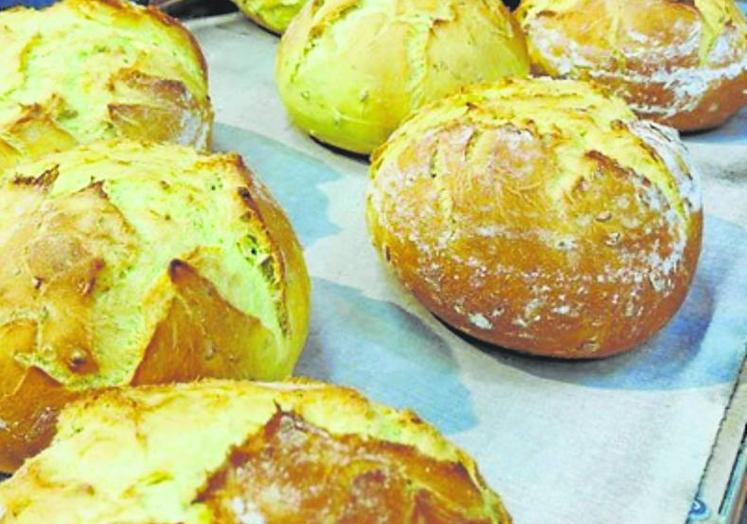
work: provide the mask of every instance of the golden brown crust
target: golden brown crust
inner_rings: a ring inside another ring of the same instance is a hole
[[[308,422],[296,413],[279,410],[263,428],[233,450],[225,463],[208,481],[207,487],[196,500],[209,506],[216,522],[239,523],[248,515],[260,517],[267,524],[288,524],[323,521],[346,523],[414,523],[489,524],[491,519],[484,517],[484,497],[461,463],[439,461],[419,453],[414,447],[375,439],[364,439],[354,434],[334,435]]]
[[[684,300],[700,251],[702,218],[697,195],[686,195],[694,182],[677,150],[677,141],[656,128],[638,123],[622,110],[617,119],[605,115],[615,108],[583,102],[595,95],[582,84],[562,84],[565,93],[553,94],[556,82],[512,82],[502,87],[515,90],[503,99],[501,86],[474,88],[413,117],[373,159],[367,216],[373,241],[407,288],[429,309],[451,325],[479,339],[508,348],[541,355],[568,358],[598,358],[628,350],[647,339],[668,321]],[[576,107],[562,108],[574,91],[581,100]],[[551,109],[544,117],[541,112],[543,96]],[[522,109],[533,112],[531,119],[523,119]]]
[[[77,375],[96,373],[99,367],[93,354],[92,332],[93,293],[97,275],[105,265],[101,255],[103,251],[117,251],[130,242],[128,227],[117,210],[104,198],[98,185],[93,185],[69,198],[49,202],[45,195],[57,175],[53,169],[33,179],[18,178],[5,190],[12,194],[6,198],[17,209],[16,224],[4,224],[7,231],[0,239],[5,262],[0,270],[0,314],[4,321],[0,329],[3,345],[3,358],[7,363],[0,399],[0,416],[6,429],[0,433],[0,469],[8,471],[18,467],[28,452],[15,448],[19,444],[28,450],[38,449],[47,438],[57,410],[71,396],[51,377],[30,363],[29,359],[38,354]]]
[[[184,382],[205,377],[215,377],[240,379],[251,375],[262,363],[257,361],[258,354],[247,353],[246,348],[262,348],[270,346],[275,342],[273,334],[256,318],[238,310],[223,299],[212,284],[186,263],[175,259],[170,263],[169,275],[176,292],[166,315],[157,327],[131,382],[132,385]]]
[[[38,158],[47,154],[66,150],[75,146],[77,142],[72,135],[57,125],[50,110],[37,104],[22,107],[20,115],[12,122],[8,123],[6,129],[0,132],[0,172],[15,165],[24,158]],[[53,102],[52,107],[57,104]]]
[[[22,465],[25,458],[33,456],[46,447],[52,439],[59,410],[68,402],[78,397],[76,392],[68,391],[42,371],[37,368],[22,369],[19,365],[15,371],[15,376],[22,378],[16,388],[5,390],[13,393],[0,396],[0,409],[2,430],[0,430],[0,471],[13,472]]]
[[[115,142],[80,147],[36,164],[16,167],[20,174],[0,185],[0,250],[5,258],[0,270],[0,373],[0,470],[13,471],[29,454],[44,445],[59,406],[90,387],[187,381],[205,377],[271,379],[289,376],[307,336],[310,287],[301,248],[283,211],[236,155],[198,155],[187,147]],[[192,239],[188,243],[146,240],[153,230],[176,228]],[[148,283],[131,297],[122,283],[130,272],[142,271]],[[205,226],[216,212],[224,218],[214,236],[206,239]],[[90,184],[76,189],[78,170],[92,169],[83,179]],[[232,251],[241,242],[253,242],[252,250]],[[133,346],[111,343],[113,336]],[[135,306],[136,317],[128,317],[125,312]],[[200,194],[215,200],[194,200]],[[148,260],[163,260],[149,268]],[[240,302],[247,294],[254,303]],[[257,261],[256,273],[249,265]]]
[[[125,99],[138,99],[143,101],[136,103],[109,103],[107,107],[110,121],[119,131],[121,135],[129,138],[161,142],[174,142],[184,144],[191,144],[205,148],[209,142],[204,135],[203,123],[212,120],[211,110],[203,102],[195,98],[181,81],[160,78],[145,74],[135,69],[127,68],[119,71],[110,78],[109,85],[114,98]]]
[[[687,131],[711,128],[719,125],[747,104],[747,22],[733,0],[703,0],[684,2],[665,0],[581,0],[558,3],[546,0],[524,0],[517,14],[527,35],[534,72],[551,76],[596,81],[628,101],[639,116]]]
[[[472,458],[446,441],[436,429],[411,414],[375,404],[353,390],[307,380],[294,379],[284,383],[256,383],[237,381],[201,381],[197,383],[98,390],[68,405],[61,414],[52,446],[26,462],[10,481],[0,484],[0,506],[5,510],[0,518],[3,523],[33,523],[52,519],[62,524],[96,522],[241,522],[254,521],[291,523],[329,521],[342,522],[453,522],[507,524],[511,520],[497,495],[485,484]]]

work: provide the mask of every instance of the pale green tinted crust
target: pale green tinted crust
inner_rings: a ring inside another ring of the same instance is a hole
[[[277,34],[283,33],[289,25],[292,20],[305,4],[307,0],[233,0],[243,13],[260,25]]]
[[[122,136],[139,139],[176,142],[207,148],[213,116],[208,96],[206,63],[197,44],[189,32],[177,22],[154,8],[147,9],[124,0],[65,0],[43,10],[17,8],[0,13],[0,168],[16,162],[7,155],[36,158],[47,152],[68,149],[70,142],[87,143],[95,140]],[[23,125],[30,123],[41,129],[30,137]]]
[[[246,378],[275,379],[289,375],[304,343],[308,321],[308,280],[299,245],[286,219],[260,182],[252,178],[237,155],[202,155],[187,147],[122,141],[84,146],[6,171],[0,193],[0,220],[7,235],[0,235],[0,242],[20,226],[13,214],[20,196],[42,200],[37,210],[26,213],[24,220],[39,220],[44,229],[31,240],[42,255],[27,254],[25,260],[6,260],[6,265],[38,264],[43,253],[61,253],[59,263],[46,270],[37,285],[42,307],[19,308],[10,303],[0,311],[0,325],[26,318],[42,327],[49,324],[50,338],[70,323],[62,310],[56,327],[47,314],[69,297],[45,291],[66,274],[61,267],[89,255],[94,262],[93,275],[84,286],[85,301],[74,319],[89,318],[81,328],[91,347],[79,343],[98,367],[94,371],[81,372],[80,365],[60,357],[59,348],[39,343],[13,357],[25,367],[35,366],[71,390],[129,383],[156,336],[156,328],[166,320],[176,301],[201,300],[201,292],[176,296],[184,285],[200,285],[216,300],[225,301],[235,316],[254,320],[262,345],[250,348],[251,341],[232,340],[231,348],[217,347],[210,352],[232,351],[233,367],[246,370]],[[176,320],[166,326],[190,325],[210,336],[211,317],[203,316],[187,322]],[[96,219],[102,223],[97,234],[86,233]],[[199,341],[203,335],[186,331],[180,334]],[[86,219],[84,206],[98,205]],[[197,377],[209,372],[196,368]],[[44,228],[58,228],[45,235]],[[167,361],[158,367],[175,366]],[[65,250],[74,253],[65,259]]]
[[[287,109],[297,125],[322,141],[353,152],[368,153],[381,144],[410,112],[426,103],[451,93],[464,85],[511,75],[526,76],[529,66],[524,38],[512,16],[501,3],[487,0],[430,0],[419,2],[400,0],[312,0],[304,7],[282,39],[276,63],[276,84]]]

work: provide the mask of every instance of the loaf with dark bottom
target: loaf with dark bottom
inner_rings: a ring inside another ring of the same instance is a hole
[[[443,99],[413,115],[373,157],[367,204],[369,227],[376,247],[406,287],[441,319],[469,335],[500,346],[534,354],[570,358],[596,358],[629,350],[653,335],[673,316],[685,298],[700,254],[702,219],[698,176],[674,130],[637,119],[622,100],[582,82],[541,79],[512,79],[465,89],[462,93]]]

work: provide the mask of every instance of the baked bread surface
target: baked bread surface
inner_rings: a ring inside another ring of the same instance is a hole
[[[286,29],[292,20],[305,4],[307,0],[233,0],[243,13],[259,25],[272,32],[278,34],[282,34]]]
[[[279,92],[293,121],[318,140],[352,152],[367,154],[383,142],[410,112],[426,103],[451,93],[468,83],[491,80],[506,75],[526,75],[529,68],[524,36],[510,12],[499,2],[488,0],[312,0],[307,3],[283,37],[278,51],[275,77]]]
[[[300,246],[284,214],[262,184],[246,168],[237,154],[203,155],[186,146],[118,141],[90,144],[9,170],[0,184],[0,252],[4,253],[0,276],[0,402],[0,468],[11,471],[48,441],[57,408],[84,390],[109,386],[195,380],[200,377],[282,379],[291,373],[308,331],[309,282]]]
[[[471,458],[447,442],[437,431],[409,412],[402,412],[370,402],[353,390],[298,379],[280,384],[209,381],[171,386],[154,386],[97,392],[67,406],[61,415],[52,445],[30,460],[8,481],[0,485],[1,522],[127,522],[131,523],[198,522],[289,524],[325,522],[386,523],[504,523],[511,522],[497,495],[486,486]]]
[[[571,358],[596,358],[628,350],[647,339],[667,322],[683,302],[700,252],[702,220],[698,175],[688,163],[685,151],[674,130],[637,119],[623,101],[585,83],[544,79],[506,79],[495,83],[471,87],[429,106],[412,116],[373,157],[367,203],[367,217],[374,244],[405,286],[438,317],[467,334],[499,346],[542,355]]]
[[[213,115],[208,95],[206,63],[196,41],[182,25],[154,8],[143,8],[125,0],[65,0],[43,10],[16,8],[0,12],[0,170],[24,159],[36,159],[47,153],[68,149],[77,143],[119,137],[190,144],[203,149],[208,147]]]
[[[712,128],[719,125],[747,104],[747,20],[734,0],[523,0],[517,14],[526,35],[534,72],[556,77],[594,80],[625,99],[639,116],[688,131]]]

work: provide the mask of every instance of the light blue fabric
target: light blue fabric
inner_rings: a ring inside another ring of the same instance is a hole
[[[563,362],[524,357],[485,345],[476,344],[502,363],[545,378],[600,388],[643,390],[683,389],[732,382],[744,359],[747,328],[747,265],[733,262],[747,259],[747,230],[713,216],[706,216],[703,251],[696,276],[685,304],[666,328],[636,351],[611,359],[587,362]],[[433,395],[443,395],[443,402],[461,402],[458,384],[448,370],[448,347],[419,321],[394,304],[368,299],[355,290],[327,281],[317,281],[314,288],[315,308],[320,324],[327,326],[326,332],[312,337],[310,348],[303,356],[298,370],[302,374],[313,374],[315,369],[325,369],[329,379],[345,383],[364,384],[383,399],[421,409],[426,416],[434,408]],[[328,198],[317,187],[343,176],[321,162],[298,151],[246,130],[218,125],[215,132],[215,144],[231,144],[264,179],[290,216],[305,246],[341,230],[327,218]],[[392,388],[379,381],[380,376],[367,376],[370,362],[384,363],[387,380],[407,380],[416,364],[421,374],[425,368],[440,385],[438,392],[408,390],[409,398],[393,397]],[[359,360],[360,366],[348,366],[351,360]],[[402,355],[403,340],[410,348]],[[422,365],[432,362],[430,370]],[[425,397],[429,402],[417,402]]]

